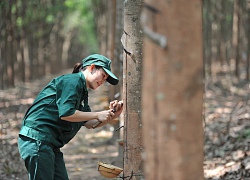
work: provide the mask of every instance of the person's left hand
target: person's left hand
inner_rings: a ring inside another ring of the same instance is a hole
[[[109,108],[113,110],[112,112],[114,113],[114,116],[112,116],[112,119],[114,119],[118,117],[121,113],[123,109],[123,101],[113,100],[115,101],[111,101],[109,107]]]

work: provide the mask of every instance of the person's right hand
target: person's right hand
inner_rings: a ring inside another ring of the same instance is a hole
[[[112,116],[115,114],[111,111],[113,110],[107,110],[103,111],[97,112],[98,119],[100,122],[104,122],[108,123],[112,118]]]

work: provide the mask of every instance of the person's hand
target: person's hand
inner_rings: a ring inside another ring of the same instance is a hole
[[[111,109],[114,114],[112,117],[112,119],[114,119],[118,117],[121,113],[123,109],[123,101],[113,100],[115,101],[110,102],[109,108]]]
[[[111,110],[112,108],[114,112],[115,110],[115,112],[120,110],[121,109],[123,105],[123,101],[113,100],[115,101],[111,101],[109,107]]]
[[[111,119],[112,121],[112,116],[114,116],[114,112],[113,114],[112,110],[107,110],[98,112],[97,113],[98,118],[97,119],[98,121],[103,123],[104,122],[108,123]]]

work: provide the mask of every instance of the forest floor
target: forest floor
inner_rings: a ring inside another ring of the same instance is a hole
[[[249,84],[244,82],[231,82],[220,79],[205,82],[204,107],[204,155],[204,175],[207,180],[237,179],[242,180],[250,180],[250,105]],[[28,179],[25,169],[17,148],[17,139],[19,130],[21,126],[22,117],[40,90],[53,78],[49,75],[48,77],[28,83],[23,84],[21,83],[14,88],[0,91],[0,147],[1,151],[0,156],[0,180],[24,180]],[[112,131],[112,126],[109,125],[98,129],[88,129],[82,128],[73,140],[62,149],[70,179],[73,180],[101,180],[105,179],[97,172],[98,161],[114,164],[120,160],[118,156],[118,146],[116,142],[111,143]],[[91,91],[89,101],[92,110],[100,110],[104,108],[108,105],[107,98],[108,90],[108,86],[104,86],[95,91]]]
[[[235,79],[224,76],[213,80],[214,81],[207,81],[205,85],[204,104],[204,121],[205,143],[204,149],[205,153],[204,170],[205,177],[210,180],[224,179],[241,180],[250,180],[250,95],[249,91],[250,87],[248,82],[239,82]]]

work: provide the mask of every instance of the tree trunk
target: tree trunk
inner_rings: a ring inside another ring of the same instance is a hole
[[[142,115],[143,127],[143,137],[145,149],[144,158],[145,156],[145,179],[164,180],[184,180],[188,179],[195,180],[199,180],[204,179],[203,170],[203,137],[202,118],[203,104],[202,63],[203,59],[202,46],[202,25],[201,0],[186,1],[180,0],[170,1],[158,0],[160,1],[146,0],[147,8],[147,12],[145,9],[145,21],[144,28],[150,28],[157,34],[167,38],[167,48],[162,48],[148,38],[144,38],[143,69]],[[152,18],[152,13],[159,12]],[[152,28],[153,22],[156,26]]]
[[[108,58],[109,57],[112,61],[112,69],[114,69],[114,67],[117,62],[116,61],[118,60],[114,59],[115,43],[116,33],[115,29],[116,21],[116,0],[111,0],[109,1],[108,2],[108,9],[110,9],[106,12],[108,12],[108,32],[107,37],[108,35],[108,42],[107,53],[106,53]],[[109,100],[113,100],[114,99],[115,91],[115,86],[110,86],[109,89]]]
[[[113,70],[116,75],[119,79],[119,84],[116,86],[114,86],[114,98],[117,99],[121,100],[123,99],[122,94],[122,87],[123,83],[122,78],[123,78],[122,66],[122,58],[123,50],[121,44],[121,39],[123,32],[123,0],[116,0],[116,25],[115,30],[116,28],[115,45],[114,58],[115,60],[113,66]],[[116,165],[120,167],[123,165],[123,147],[119,145],[118,148],[118,150],[119,154],[116,161]],[[117,123],[114,127],[115,130],[124,124],[124,120],[122,114],[119,118],[119,123]],[[122,128],[120,131],[115,131],[113,134],[114,137],[116,137],[116,139],[121,139],[123,134],[120,132],[122,132]]]
[[[117,40],[121,38],[121,34],[122,28],[118,29],[115,27],[120,25],[117,24],[122,22],[122,17],[121,13],[116,11],[116,9],[120,2],[121,5],[121,1],[117,0],[111,0],[113,1],[108,1],[109,11],[109,19],[108,17],[109,22],[108,41],[108,50],[107,54],[108,56],[112,61],[112,69],[116,76],[118,76],[119,80],[123,77],[119,74],[121,73],[120,67],[123,65],[120,62],[119,58],[121,51],[120,51],[118,55],[117,53],[119,50],[121,45],[117,44]],[[120,81],[118,85],[114,86],[109,86],[109,101],[111,101],[115,99],[121,100],[121,96],[117,96],[117,93],[121,94],[121,90],[122,82]],[[114,143],[120,138],[120,132],[118,131],[114,131],[113,135],[109,142]],[[117,124],[114,124],[114,129],[120,128],[119,127],[119,123],[115,123]]]
[[[14,22],[13,17],[11,11],[12,7],[14,2],[10,1],[9,4],[7,11],[6,29],[7,34],[6,35],[7,39],[6,40],[6,53],[7,67],[7,71],[8,87],[14,87],[14,76],[15,78],[14,72],[15,74],[14,67],[15,58],[14,55],[14,45],[15,41],[14,32]]]
[[[100,54],[104,54],[105,55],[107,51],[107,15],[107,5],[106,1],[98,0],[93,0],[91,1],[93,9],[95,16],[95,20],[97,28],[97,34],[99,50]]]
[[[2,41],[2,43],[0,43],[0,59],[1,57],[0,64],[0,74],[1,72],[0,79],[0,88],[4,90],[7,83],[7,66],[6,47],[7,39],[6,26],[7,26],[6,19],[7,21],[6,13],[7,15],[6,9],[7,11],[6,5],[2,5],[1,7],[0,5],[1,20],[0,33],[0,37]]]
[[[212,26],[211,9],[211,1],[209,0],[204,0],[203,3],[203,14],[204,12],[203,23],[204,23],[203,25],[204,29],[203,30],[204,48],[204,62],[205,62],[204,66],[204,70],[205,78],[210,78],[212,74],[212,69],[211,71],[212,65],[212,48],[211,44]]]
[[[235,50],[235,56],[234,54],[235,62],[235,76],[238,77],[239,77],[239,57],[240,59],[239,50],[239,44],[240,38],[239,40],[240,23],[239,25],[240,20],[239,5],[240,1],[239,0],[235,0],[234,3],[234,20],[233,24],[234,22],[233,29],[234,27],[233,36],[233,43]]]
[[[249,83],[250,77],[250,34],[248,33],[246,33],[247,43],[247,58],[246,73],[246,79]],[[248,2],[247,7],[247,12],[246,27],[246,32],[249,32],[250,30],[250,23],[249,25],[250,21],[250,5]]]
[[[141,95],[142,53],[142,30],[140,22],[140,16],[142,8],[142,0],[135,1],[129,0],[124,2],[124,24],[123,45],[126,50],[131,53],[124,54],[123,66],[124,86],[123,94],[124,94],[124,146],[124,177],[131,176],[131,179],[141,179],[141,175],[143,170],[143,165],[141,155],[143,151],[142,138],[141,108]]]
[[[53,28],[52,29],[50,36],[50,73],[54,74],[58,73],[61,69],[62,65],[61,64],[62,48],[63,40],[61,36],[60,37],[61,27],[61,19],[62,17],[60,11],[57,15],[57,20],[55,23]]]

